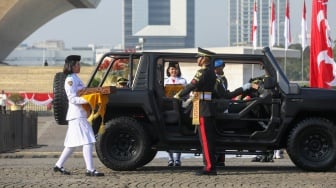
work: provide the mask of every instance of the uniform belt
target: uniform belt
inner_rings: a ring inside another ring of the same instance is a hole
[[[212,92],[197,92],[200,100],[204,100],[211,101],[212,99]]]

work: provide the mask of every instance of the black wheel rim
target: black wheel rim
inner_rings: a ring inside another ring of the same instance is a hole
[[[317,132],[317,133],[306,135],[303,136],[302,142],[299,149],[305,158],[310,161],[314,161],[316,162],[324,160],[330,155],[331,147],[331,141],[328,137],[328,136],[320,132]]]
[[[136,142],[137,138],[134,134],[127,133],[129,132],[123,132],[122,130],[122,132],[110,134],[109,141],[109,147],[109,155],[116,160],[123,161],[129,160],[133,158],[138,153],[137,149],[139,145],[140,144]]]

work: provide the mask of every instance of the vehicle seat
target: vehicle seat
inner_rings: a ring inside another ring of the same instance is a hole
[[[178,108],[179,103],[177,99],[166,97],[164,91],[163,87],[158,83],[157,84],[155,91],[157,95],[159,108],[161,109],[162,115],[165,123],[170,124],[179,124],[180,115],[179,112],[179,106]]]

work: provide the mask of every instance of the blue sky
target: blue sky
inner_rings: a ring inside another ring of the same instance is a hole
[[[64,40],[66,47],[83,46],[91,44],[111,46],[115,46],[121,43],[122,37],[122,0],[102,0],[96,9],[75,9],[67,12],[53,19],[36,31],[23,42],[30,45],[36,42],[47,40]],[[212,47],[227,46],[227,13],[224,11],[228,0],[195,0],[196,4],[195,11],[196,11],[195,22],[195,46]],[[290,17],[292,36],[295,42],[299,42],[297,37],[300,33],[300,28],[302,13],[303,0],[290,0]],[[334,40],[336,39],[336,8],[336,0],[329,0],[328,9],[328,21],[331,28],[331,35]],[[306,0],[307,13],[308,33],[310,30],[310,22],[311,0]]]

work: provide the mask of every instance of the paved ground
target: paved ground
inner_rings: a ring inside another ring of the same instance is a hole
[[[38,140],[39,147],[21,150],[11,153],[6,153],[0,154],[0,187],[116,187],[120,188],[135,187],[217,187],[254,187],[258,188],[267,187],[293,187],[297,188],[302,187],[314,187],[318,188],[323,187],[336,187],[336,170],[324,173],[304,172],[295,167],[286,155],[285,159],[277,160],[272,163],[253,163],[247,158],[228,158],[226,162],[226,167],[218,168],[218,176],[197,176],[193,173],[202,167],[202,158],[193,158],[183,159],[183,167],[166,167],[167,162],[164,158],[156,158],[146,166],[135,171],[117,172],[107,168],[95,157],[95,165],[98,170],[105,173],[105,177],[87,177],[84,175],[85,167],[80,150],[68,160],[65,166],[72,172],[72,175],[66,176],[52,172],[52,168],[63,148],[63,141],[66,129],[66,126],[58,126],[51,117],[39,117]]]

